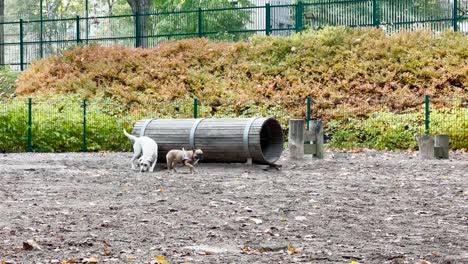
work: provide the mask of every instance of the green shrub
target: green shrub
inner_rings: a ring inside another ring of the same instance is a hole
[[[25,151],[26,147],[27,137],[27,123],[28,117],[26,100],[20,101],[13,101],[6,103],[1,101],[0,110],[0,152],[18,152]]]
[[[439,109],[435,110],[431,113],[430,132],[432,134],[445,134],[449,135],[450,144],[450,148],[455,149],[468,149],[468,108],[452,108],[450,109]]]
[[[86,116],[87,150],[92,151],[131,151],[131,144],[121,131],[125,127],[128,131],[132,131],[132,125],[138,120],[148,118],[189,118],[193,117],[192,101],[182,100],[170,102],[153,102],[137,110],[129,111],[118,102],[108,99],[100,99],[88,103]],[[39,98],[34,98],[32,106],[32,145],[33,151],[42,152],[55,152],[78,151],[82,150],[84,130],[83,123],[84,119],[83,102],[78,95],[72,96],[51,96]],[[0,126],[0,152],[16,152],[25,151],[27,143],[28,115],[28,109],[27,98],[17,98],[3,101],[0,108],[0,122],[6,125]]]
[[[424,133],[424,113],[420,112],[404,114],[398,114],[386,112],[373,113],[369,118],[359,118],[355,116],[351,116],[340,119],[331,120],[326,126],[327,135],[330,139],[329,146],[343,148],[363,147],[367,148],[396,150],[401,149],[416,149],[417,145],[415,137],[416,134]],[[450,108],[452,109],[435,110],[431,113],[430,134],[448,134],[450,138],[450,147],[453,149],[468,149],[468,108]]]
[[[63,97],[34,102],[32,106],[32,145],[33,151],[42,152],[50,152],[81,151],[83,143],[83,110],[81,100],[71,97]],[[120,115],[114,115],[107,113],[98,104],[91,104],[88,109],[87,118],[87,135],[88,147],[89,151],[106,150],[120,151],[129,150],[131,146],[122,133],[122,128],[126,125],[128,130],[130,122]],[[27,138],[28,107],[26,98],[19,98],[13,100],[1,102],[3,106],[0,112],[0,119],[1,123],[6,125],[0,127],[0,151],[16,152],[26,150]]]
[[[1,70],[0,68],[0,99],[3,98],[7,98],[11,95],[13,94],[16,89],[16,83],[17,77],[19,73],[17,72],[13,72],[6,68],[2,68]]]
[[[330,138],[329,146],[349,148],[356,147],[364,147],[376,149],[416,149],[415,135],[424,132],[424,115],[422,111],[401,114],[382,111],[367,115],[361,114],[351,114],[340,112],[325,125],[326,136]],[[92,151],[131,151],[131,144],[122,132],[123,126],[130,132],[135,121],[147,118],[193,118],[192,101],[187,99],[170,102],[155,102],[144,107],[137,111],[130,112],[117,102],[107,99],[90,102],[87,107],[87,150]],[[46,152],[80,151],[83,144],[83,115],[82,100],[77,96],[53,96],[47,98],[33,99],[32,114],[32,143],[33,151]],[[0,110],[0,122],[6,125],[0,126],[0,151],[17,152],[26,150],[27,135],[28,107],[26,98],[14,98],[16,99],[3,101]],[[468,148],[468,108],[456,107],[431,110],[431,134],[449,134],[452,149]],[[236,117],[271,116],[279,120],[284,130],[288,130],[288,119],[302,117],[292,115],[277,105],[270,107],[251,103],[241,108],[239,113],[234,107],[218,109],[212,106],[201,105],[199,117],[211,117],[215,118]]]

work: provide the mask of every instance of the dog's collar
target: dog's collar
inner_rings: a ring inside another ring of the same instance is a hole
[[[195,159],[195,151],[191,151],[193,152],[190,158],[187,154],[186,156],[186,153],[184,149],[184,155],[183,160],[188,163],[193,163]]]

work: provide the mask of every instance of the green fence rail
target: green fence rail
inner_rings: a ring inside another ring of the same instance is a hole
[[[0,103],[0,152],[62,152],[95,151],[129,151],[131,146],[121,131],[124,127],[130,131],[135,121],[147,118],[229,118],[263,116],[275,117],[281,124],[287,140],[288,119],[305,118],[308,122],[312,119],[321,119],[324,123],[326,142],[329,147],[349,148],[358,147],[377,149],[416,149],[415,135],[424,133],[437,134],[446,134],[450,136],[450,148],[455,149],[468,149],[468,97],[452,98],[422,98],[418,104],[398,110],[392,108],[393,102],[382,100],[370,106],[356,106],[338,105],[328,109],[321,108],[309,97],[294,104],[298,109],[287,110],[279,105],[268,106],[260,106],[253,103],[241,107],[234,102],[228,107],[220,108],[216,105],[204,104],[202,100],[189,98],[172,102],[152,102],[145,106],[130,110],[124,108],[116,101],[92,102],[61,98],[46,101],[38,99],[24,98],[9,99]]]
[[[0,54],[4,54],[4,58],[0,58],[0,65],[7,65],[14,70],[23,70],[33,61],[62,51],[70,47],[83,44],[97,44],[105,46],[119,45],[141,47],[152,47],[169,40],[198,37],[232,41],[244,40],[253,35],[287,35],[305,30],[314,30],[329,25],[340,25],[356,27],[380,27],[390,33],[402,30],[429,29],[435,31],[450,30],[468,32],[468,0],[409,1],[405,0],[305,0],[287,4],[271,4],[284,2],[278,1],[260,5],[246,5],[242,6],[234,4],[227,5],[205,6],[192,10],[150,11],[108,16],[89,16],[87,9],[83,14],[67,18],[45,19],[41,12],[39,18],[2,22],[3,34],[0,38]]]

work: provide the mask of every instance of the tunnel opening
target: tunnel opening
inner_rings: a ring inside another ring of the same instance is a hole
[[[278,160],[282,154],[284,141],[283,132],[281,126],[278,121],[272,118],[268,118],[263,124],[260,131],[260,142],[262,154],[264,159],[267,163],[272,164]]]

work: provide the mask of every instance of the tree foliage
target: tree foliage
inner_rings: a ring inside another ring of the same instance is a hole
[[[202,29],[202,35],[208,37],[223,38],[219,36],[227,32],[233,32],[245,29],[246,24],[250,21],[250,11],[246,10],[221,10],[222,7],[238,7],[251,5],[248,0],[241,0],[234,4],[228,0],[208,0],[204,1],[192,0],[168,0],[170,1],[154,0],[156,9],[175,12],[182,11],[193,11],[189,13],[183,12],[167,15],[158,20],[156,27],[156,31],[160,34],[169,34],[173,33],[188,34],[198,34],[198,15],[197,11],[201,6],[203,9],[212,8],[221,8],[214,12],[203,12],[201,16]]]

